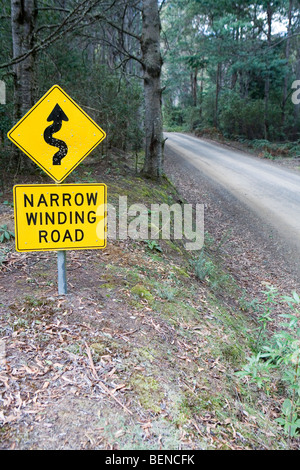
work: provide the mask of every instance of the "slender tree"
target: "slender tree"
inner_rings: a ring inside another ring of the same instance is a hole
[[[11,0],[11,20],[12,40],[13,58],[21,56],[29,50],[33,48],[34,42],[34,30],[37,13],[36,4],[36,0]],[[34,75],[35,57],[33,53],[21,61],[13,65],[14,83],[14,119],[18,119],[27,112],[34,103]]]
[[[162,175],[163,167],[163,151],[162,144],[163,140],[162,127],[161,98],[162,93],[161,82],[162,59],[160,49],[160,33],[161,27],[157,0],[144,0],[143,4],[142,19],[143,23],[141,40],[142,60],[144,75],[145,113],[145,161],[143,171],[144,175],[151,178],[158,178]]]

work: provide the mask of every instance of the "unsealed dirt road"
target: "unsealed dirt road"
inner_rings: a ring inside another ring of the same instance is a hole
[[[280,270],[280,274],[287,270],[296,280],[300,271],[299,263],[300,245],[300,175],[296,171],[284,168],[272,161],[264,160],[226,146],[179,133],[165,133],[166,143],[166,165],[167,173],[186,198],[192,202],[204,203],[207,208],[205,222],[208,227],[216,226],[223,223],[223,233],[226,226],[240,236],[240,240],[247,238],[253,250],[259,254],[259,260],[264,261],[266,269],[270,272]]]

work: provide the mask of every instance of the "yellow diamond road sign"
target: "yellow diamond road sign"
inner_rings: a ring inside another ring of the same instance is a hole
[[[81,184],[77,185],[67,184],[29,185],[14,185],[15,234],[17,251],[51,251],[105,248],[107,235],[107,189],[105,184]]]
[[[106,134],[58,85],[54,85],[35,105],[8,133],[8,138],[38,165],[55,181],[59,183],[63,181],[76,167],[106,136]]]

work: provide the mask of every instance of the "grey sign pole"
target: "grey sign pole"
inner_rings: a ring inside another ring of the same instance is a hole
[[[66,266],[66,251],[58,251],[57,254],[57,258],[58,278],[58,293],[62,295],[63,295],[67,294],[67,287]]]
[[[58,294],[61,295],[66,295],[67,293],[67,286],[66,265],[66,251],[57,251],[57,260],[58,280]],[[55,184],[60,184],[56,182]]]

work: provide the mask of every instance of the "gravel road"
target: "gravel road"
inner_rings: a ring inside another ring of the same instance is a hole
[[[205,217],[205,227],[219,239],[230,229],[232,240],[230,254],[235,263],[246,261],[251,266],[250,271],[260,269],[261,276],[267,277],[268,282],[286,284],[285,288],[297,288],[300,271],[299,261],[300,247],[300,175],[294,170],[284,168],[272,161],[262,159],[217,143],[178,133],[165,133],[166,142],[165,153],[165,166],[167,174],[171,178],[187,200],[194,203],[204,203],[206,208]]]

